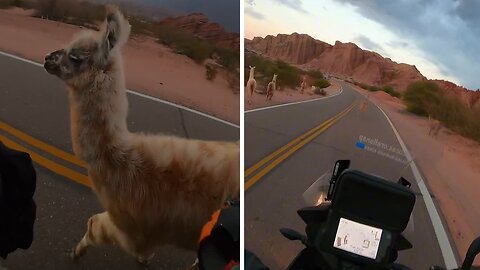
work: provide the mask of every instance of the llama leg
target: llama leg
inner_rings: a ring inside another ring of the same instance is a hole
[[[101,226],[98,221],[102,219],[98,217],[107,212],[105,212],[101,214],[92,215],[94,216],[90,217],[87,223],[87,230],[85,234],[81,240],[73,250],[71,254],[71,258],[75,259],[85,254],[89,246],[94,246],[99,244],[99,240],[104,238],[105,237],[100,237],[99,232],[97,228],[99,225]]]
[[[194,262],[190,267],[190,268],[187,269],[189,270],[198,270],[199,268],[199,262],[197,257]]]
[[[71,254],[71,258],[75,259],[85,254],[89,246],[97,246],[109,244],[116,242],[113,236],[112,231],[112,224],[109,217],[107,211],[102,213],[91,216],[87,223],[87,230],[81,241],[77,245],[73,250]]]

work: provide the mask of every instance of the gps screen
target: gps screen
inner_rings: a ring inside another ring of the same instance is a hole
[[[372,259],[376,259],[382,233],[382,229],[380,229],[359,223],[344,218],[340,218],[340,221],[333,246],[336,248],[362,256],[367,257]]]

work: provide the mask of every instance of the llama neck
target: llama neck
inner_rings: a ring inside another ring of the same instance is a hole
[[[254,69],[250,69],[249,79],[254,79]]]
[[[113,74],[101,74],[97,75],[94,82],[83,89],[71,89],[70,94],[71,129],[72,141],[76,155],[91,165],[111,157],[115,152],[121,150],[124,145],[129,134],[127,127],[126,121],[128,106],[122,71],[118,71]]]

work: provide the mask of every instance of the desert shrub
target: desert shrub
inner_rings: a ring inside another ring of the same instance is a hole
[[[274,61],[270,60],[258,55],[246,53],[245,56],[245,65],[246,79],[248,80],[249,71],[248,66],[255,66],[256,76],[259,82],[265,83],[270,81],[275,73],[278,75],[277,82],[277,86],[279,89],[285,87],[296,87],[300,84],[303,71],[289,64],[279,60]]]
[[[239,51],[231,50],[233,49],[219,48],[214,48],[214,52],[219,56],[219,64],[229,71],[233,72],[233,71],[237,70],[238,67],[240,62],[240,55]]]
[[[155,26],[152,22],[147,19],[137,15],[131,15],[133,16],[129,16],[129,22],[131,26],[131,33],[135,35],[140,35],[155,36],[156,31],[156,27]]]
[[[331,85],[329,81],[325,79],[322,79],[315,81],[313,85],[318,88],[320,88],[320,89],[329,87]]]
[[[324,89],[316,87],[314,90],[314,93],[318,95],[326,96],[327,93],[326,92]]]
[[[105,8],[101,5],[85,1],[67,0],[38,0],[35,6],[35,16],[57,21],[60,21],[82,26],[89,25],[97,21],[103,21],[105,14]]]
[[[13,7],[18,7],[26,9],[30,9],[34,7],[34,2],[33,4],[32,0],[0,0],[0,9],[5,9]]]
[[[414,82],[408,86],[403,96],[405,102],[407,107],[407,111],[420,115],[425,116],[432,112],[434,106],[439,103],[443,96],[442,90],[438,86],[438,85],[432,82]]]
[[[383,91],[394,97],[401,98],[401,93],[398,92],[394,90],[394,88],[390,86],[385,86],[382,88],[382,92]]]
[[[438,85],[432,82],[416,82],[409,85],[403,97],[407,106],[407,110],[413,113],[424,116],[430,116],[442,122],[443,125],[452,130],[468,138],[470,138],[480,142],[480,114],[471,109],[458,98],[452,95],[447,95],[445,91],[441,89]]]
[[[173,48],[176,53],[182,54],[187,56],[199,64],[211,56],[214,50],[213,46],[207,42],[193,36],[193,35],[186,32],[175,29],[169,27],[163,26],[155,29],[159,42],[172,48]]]
[[[309,70],[307,73],[308,76],[312,78],[317,80],[324,79],[324,75],[320,71],[316,70]]]
[[[366,85],[366,88],[368,91],[375,92],[382,90],[380,88],[376,86]]]
[[[215,78],[217,74],[217,70],[212,66],[207,64],[206,66],[205,64],[206,72],[206,78],[211,81],[213,81]]]

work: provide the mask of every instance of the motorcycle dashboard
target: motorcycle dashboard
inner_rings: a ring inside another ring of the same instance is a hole
[[[333,247],[352,253],[372,259],[376,259],[382,235],[382,229],[356,222],[342,217],[339,222]]]
[[[388,255],[393,243],[393,235],[391,231],[384,229],[378,228],[374,226],[365,224],[351,216],[342,216],[335,213],[330,213],[330,217],[327,222],[327,226],[321,235],[318,235],[315,241],[315,246],[317,246],[318,250],[326,252],[330,254],[334,254],[348,261],[366,264],[383,264],[388,262]]]

